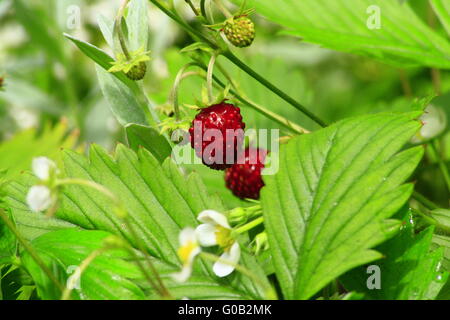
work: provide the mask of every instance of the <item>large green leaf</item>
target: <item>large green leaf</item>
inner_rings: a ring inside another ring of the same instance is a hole
[[[441,68],[450,68],[450,43],[432,30],[418,17],[410,7],[407,1],[379,0],[303,0],[267,1],[249,0],[249,6],[255,7],[258,13],[287,28],[287,33],[300,37],[305,41],[319,44],[331,49],[359,54],[379,59],[379,60],[399,66],[413,66],[420,65]],[[368,27],[367,22],[375,12],[372,8],[378,8],[381,25],[379,29],[372,29]]]
[[[127,25],[128,29],[128,39],[130,50],[134,51],[142,48],[145,50],[147,49],[149,34],[148,7],[148,0],[132,0],[129,5],[128,14],[126,20]]]
[[[166,158],[170,156],[172,149],[168,141],[164,136],[160,135],[158,131],[153,128],[145,126],[134,124],[130,124],[125,128],[128,145],[134,150],[137,151],[140,147],[144,147],[149,151],[162,163]]]
[[[365,298],[387,300],[422,300],[435,299],[438,294],[446,282],[448,277],[448,272],[442,272],[440,267],[443,256],[443,248],[439,248],[434,251],[430,251],[432,242],[433,232],[433,228],[429,228],[417,235],[414,235],[413,227],[409,222],[405,222],[405,226],[397,236],[378,247],[377,249],[384,254],[385,258],[376,263],[380,269],[381,288],[374,290],[368,290],[366,283],[369,276],[365,267],[358,268],[346,274],[342,279],[347,289],[356,290],[359,292],[365,292]]]
[[[407,114],[379,114],[347,119],[314,133],[294,138],[280,150],[280,167],[278,173],[264,178],[266,186],[262,191],[262,203],[266,228],[276,271],[285,297],[289,299],[308,299],[329,282],[353,267],[381,258],[381,254],[369,249],[390,237],[399,228],[399,221],[388,219],[408,200],[413,188],[411,184],[399,186],[411,174],[423,154],[423,148],[414,148],[395,154],[420,127],[420,122],[411,120],[421,113]]]
[[[206,189],[199,177],[195,173],[186,178],[169,158],[162,165],[147,149],[141,148],[136,153],[120,144],[113,158],[100,147],[93,145],[90,150],[89,159],[72,151],[63,151],[65,174],[70,177],[92,180],[103,185],[119,196],[126,207],[131,222],[150,253],[166,270],[177,271],[181,266],[177,253],[179,232],[185,227],[198,225],[197,214],[206,209],[214,209],[223,212],[222,204],[218,198],[208,196]],[[46,219],[43,215],[33,214],[27,210],[24,199],[28,188],[36,181],[26,174],[21,180],[6,187],[5,203],[10,209],[16,223],[26,238],[31,239],[59,228],[72,228],[76,226],[86,229],[106,231],[123,237],[136,246],[134,240],[120,218],[115,215],[111,200],[94,190],[78,186],[66,186],[57,213],[57,219]],[[196,264],[193,280],[181,285],[168,281],[169,287],[173,287],[181,295],[184,287],[191,294],[196,287],[199,291],[199,297],[207,297],[209,292],[211,298],[225,298],[230,297],[251,299],[265,297],[265,290],[248,278],[236,272],[226,279],[219,279],[212,272],[209,263],[200,260]],[[267,281],[263,271],[257,263],[255,258],[244,251],[240,262],[260,278],[263,283]]]
[[[130,258],[128,254],[122,250],[109,250],[100,255],[91,262],[81,276],[78,289],[73,290],[72,298],[89,299],[93,300],[142,299],[144,294],[130,279],[139,279],[142,275],[136,265],[126,260]],[[32,241],[32,246],[58,276],[62,285],[66,284],[68,278],[82,262],[93,252],[102,247],[103,240],[110,235],[106,232],[100,231],[85,231],[73,229],[67,229],[47,233]],[[24,266],[34,279],[39,295],[43,299],[61,299],[61,292],[46,276],[35,262],[29,255],[25,254],[22,259]]]
[[[138,100],[131,89],[125,85],[112,74],[108,72],[101,67],[96,65],[97,74],[102,92],[109,104],[112,112],[120,124],[124,126],[128,124],[133,123],[144,125],[148,124],[145,113],[144,113]]]

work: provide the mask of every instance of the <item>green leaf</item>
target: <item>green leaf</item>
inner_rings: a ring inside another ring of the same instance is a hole
[[[411,119],[418,117],[420,112],[405,114],[377,114],[343,120],[325,129],[293,139],[280,149],[280,169],[274,176],[265,175],[264,180],[267,186],[261,190],[261,198],[267,232],[275,268],[283,292],[286,299],[306,299],[311,297],[332,280],[354,267],[381,258],[381,254],[369,249],[389,238],[399,227],[399,221],[387,219],[400,209],[410,196],[413,186],[401,184],[412,172],[422,157],[423,148],[419,147],[396,153],[420,127],[419,122]]]
[[[444,230],[446,231],[450,231],[450,210],[446,209],[435,209],[430,212],[431,217],[438,222],[438,227],[446,229]]]
[[[114,24],[114,20],[100,13],[97,17],[97,22],[99,26],[101,32],[105,40],[111,49],[114,51],[115,45],[115,41],[113,35]]]
[[[142,299],[144,295],[137,285],[129,280],[141,278],[141,273],[134,264],[128,261],[129,255],[122,250],[109,250],[93,260],[82,274],[80,282],[80,289],[73,290],[72,297],[81,299],[102,300],[131,299]],[[47,233],[32,241],[32,246],[54,272],[58,272],[60,282],[65,285],[69,276],[75,272],[75,268],[94,251],[102,247],[103,241],[110,234],[102,231],[84,231],[73,229],[67,229]],[[29,255],[25,253],[22,259],[23,264],[35,281],[39,295],[43,299],[61,299],[61,293],[42,271]]]
[[[31,212],[25,200],[27,192],[31,186],[37,182],[37,179],[29,173],[25,173],[18,179],[9,183],[5,186],[3,191],[5,194],[3,201],[2,207],[8,208],[11,213],[11,217],[20,233],[26,240],[31,241],[44,234],[49,232],[69,228],[76,228],[76,226],[68,222],[54,218],[49,218],[42,214]]]
[[[3,221],[0,220],[0,270],[3,265],[11,262],[11,257],[14,255],[16,247],[16,240],[14,236],[6,226]],[[1,285],[0,287],[0,292],[1,290]],[[0,274],[0,278],[1,280],[1,276]]]
[[[96,64],[100,66],[105,70],[109,70],[112,66],[112,64],[115,60],[102,50],[91,44],[84,41],[78,39],[68,34],[64,34],[66,38],[70,40],[88,57],[93,60]],[[135,82],[126,77],[126,75],[122,72],[118,72],[116,73],[110,74],[115,77],[119,80],[129,88],[134,91],[137,90],[137,86]]]
[[[148,124],[145,114],[132,91],[112,74],[98,66],[96,66],[97,73],[101,89],[110,106],[112,112],[121,125],[125,126],[128,124],[132,123],[144,125]]]
[[[431,247],[434,229],[431,227],[414,236],[414,230],[409,222],[405,222],[401,232],[397,236],[376,248],[386,256],[375,264],[380,267],[381,285],[381,289],[368,290],[366,283],[369,276],[365,267],[355,269],[345,275],[342,280],[347,289],[355,290],[365,293],[365,297],[370,299],[391,300],[422,300],[435,299],[447,280],[448,276],[448,272],[442,272],[440,267],[443,256],[443,247],[431,252]]]
[[[147,149],[139,148],[137,153],[121,145],[118,146],[113,158],[100,147],[93,145],[90,150],[88,159],[81,155],[71,151],[64,151],[64,168],[66,176],[90,180],[105,186],[121,199],[130,215],[129,219],[151,255],[167,268],[177,272],[181,267],[177,252],[179,231],[188,226],[194,227],[198,225],[197,214],[206,209],[212,209],[224,212],[221,202],[218,198],[209,196],[200,178],[195,173],[185,178],[169,157],[162,165]],[[78,186],[65,186],[62,198],[55,219],[48,219],[48,225],[37,216],[46,219],[43,215],[34,214],[27,211],[24,199],[28,188],[36,182],[26,174],[21,181],[7,186],[5,204],[10,207],[17,225],[25,237],[29,239],[48,232],[52,228],[71,228],[75,226],[91,230],[102,230],[125,238],[135,246],[134,239],[123,225],[123,221],[115,215],[111,200],[97,191]],[[168,285],[173,286],[181,295],[183,287],[191,294],[196,286],[199,291],[199,297],[206,297],[208,291],[212,297],[225,298],[233,296],[242,299],[259,299],[265,297],[266,290],[247,277],[237,272],[222,280],[213,274],[209,263],[199,259],[195,265],[193,280],[181,285],[168,281]],[[261,267],[257,264],[256,259],[244,250],[240,263],[267,284],[267,280]],[[28,219],[33,219],[36,227],[30,226]]]
[[[450,35],[450,2],[449,2],[445,0],[430,0],[430,4],[431,4],[440,21],[446,30],[449,35]]]
[[[28,129],[17,134],[10,139],[0,144],[0,171],[7,170],[6,179],[13,177],[23,170],[30,169],[33,157],[46,156],[58,161],[58,155],[61,148],[73,148],[77,142],[78,136],[78,132],[73,132],[67,136],[67,122],[61,122],[54,127],[45,126],[43,132],[38,135],[36,129]]]
[[[440,247],[444,248],[444,257],[442,265],[443,265],[444,270],[450,272],[450,237],[446,235],[437,234],[433,234],[433,242],[434,246],[433,249],[439,248]]]
[[[147,52],[149,30],[148,11],[148,0],[132,0],[129,5],[128,10],[128,14],[126,18],[126,21],[128,29],[128,38],[129,48],[132,52],[142,48]]]
[[[140,147],[144,148],[151,152],[162,164],[166,158],[170,156],[172,149],[168,141],[164,136],[160,135],[158,131],[150,127],[135,124],[131,124],[125,127],[127,139],[128,144],[130,148],[137,152]]]
[[[318,44],[331,49],[364,55],[401,67],[424,66],[449,69],[450,65],[450,45],[448,41],[432,30],[421,20],[409,6],[408,1],[358,0],[307,0],[264,1],[250,0],[248,5],[256,8],[258,13],[288,29],[284,32],[300,37],[304,41]],[[377,13],[379,8],[380,28],[376,29],[368,28],[368,23]]]

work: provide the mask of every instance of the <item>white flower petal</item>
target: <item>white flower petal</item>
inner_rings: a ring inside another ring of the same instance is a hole
[[[190,276],[192,272],[192,265],[190,264],[188,264],[184,266],[180,272],[171,274],[172,279],[176,281],[181,283],[186,281]]]
[[[189,227],[187,227],[182,230],[179,235],[179,242],[181,246],[185,245],[186,243],[193,242],[197,242],[196,233],[194,229]]]
[[[50,176],[50,171],[52,170],[56,170],[56,164],[51,160],[46,157],[38,157],[33,159],[32,164],[32,169],[34,174],[41,180],[48,180]]]
[[[221,259],[227,262],[228,263],[220,262],[221,261],[216,262],[213,266],[213,272],[219,277],[225,277],[232,273],[234,271],[235,267],[239,260],[241,251],[238,243],[236,241],[229,250],[231,251],[223,253],[220,257],[220,259]]]
[[[39,185],[31,187],[27,195],[26,200],[28,205],[32,211],[37,212],[43,211],[49,208],[52,204],[52,200],[51,193],[50,189],[45,186]]]
[[[197,219],[201,222],[209,224],[216,224],[228,229],[232,229],[228,223],[226,216],[216,211],[212,210],[204,210],[199,214]]]
[[[195,230],[197,238],[201,246],[206,247],[214,246],[217,245],[216,232],[217,230],[215,226],[210,224],[201,224]]]

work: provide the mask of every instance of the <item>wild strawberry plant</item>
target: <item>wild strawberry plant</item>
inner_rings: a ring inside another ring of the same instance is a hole
[[[450,138],[446,120],[449,113],[450,90],[450,6],[446,1],[348,0],[257,1],[193,0],[178,1],[146,0],[103,1],[103,10],[87,28],[77,24],[93,3],[70,7],[63,1],[53,1],[56,8],[14,0],[0,7],[0,17],[6,25],[18,26],[39,49],[25,50],[25,42],[8,47],[5,71],[0,78],[0,104],[4,126],[0,153],[0,298],[9,299],[450,299],[448,276],[450,253]],[[25,113],[32,109],[36,129],[24,129]]]

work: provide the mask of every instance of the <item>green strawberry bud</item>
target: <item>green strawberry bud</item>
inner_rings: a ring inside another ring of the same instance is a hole
[[[235,46],[240,48],[247,47],[251,45],[255,37],[255,30],[254,23],[246,16],[239,16],[228,19],[229,20],[225,21],[223,31],[229,41]]]
[[[145,62],[140,62],[139,64],[132,67],[126,74],[126,76],[130,79],[135,81],[142,80],[144,77],[146,73],[147,67]]]

